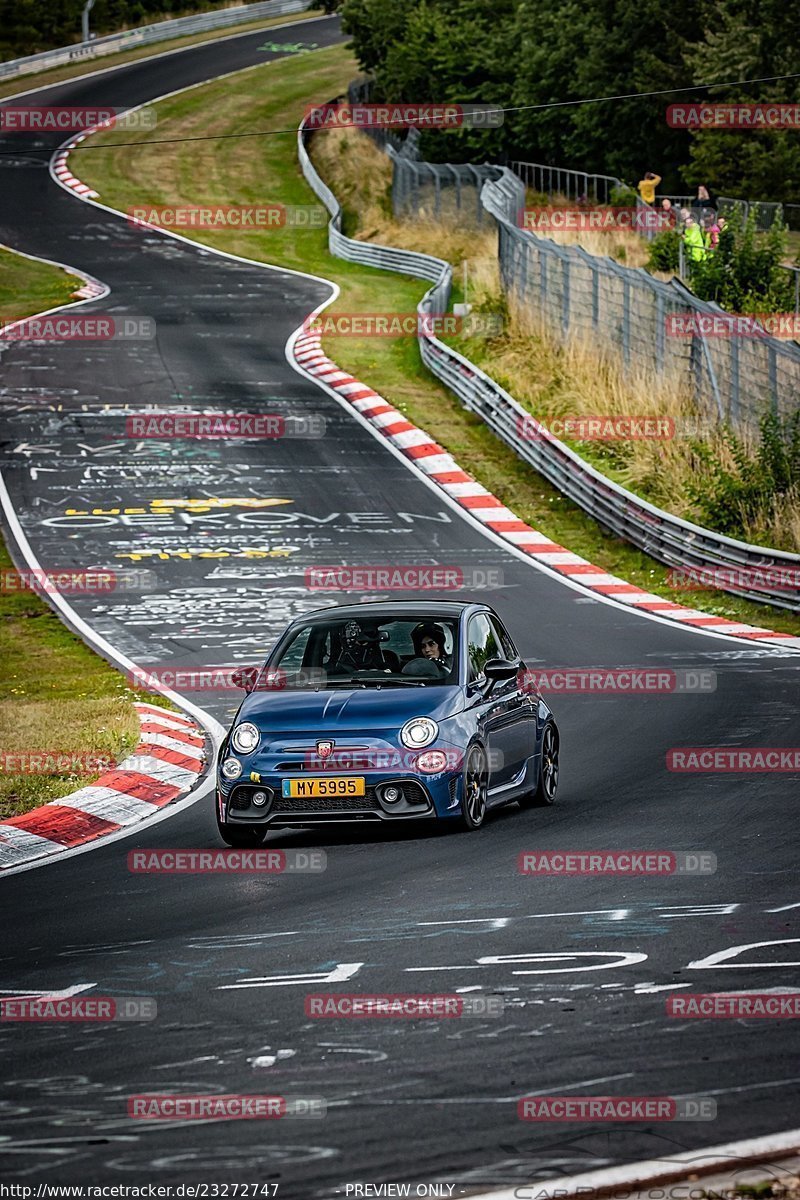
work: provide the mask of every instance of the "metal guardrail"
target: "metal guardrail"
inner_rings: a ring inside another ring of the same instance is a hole
[[[607,478],[539,424],[512,396],[474,364],[434,336],[420,331],[417,338],[424,364],[457,395],[466,408],[478,415],[514,452],[605,528],[676,570],[749,572],[754,586],[719,585],[723,591],[794,611],[800,611],[800,599],[795,581],[800,570],[800,555],[747,544],[699,527],[654,506]],[[429,255],[361,242],[342,234],[342,210],[334,194],[317,173],[305,148],[309,132],[302,127],[298,132],[298,156],[305,179],[330,213],[329,246],[331,253],[348,261],[412,275],[434,282],[418,306],[419,314],[442,314],[449,309],[452,281],[451,264]],[[509,204],[518,205],[521,182],[510,172],[502,169],[497,180],[483,184],[483,201],[502,229]],[[790,576],[784,587],[776,586],[775,575]]]
[[[271,16],[291,15],[307,10],[312,0],[262,0],[260,2],[156,23],[24,57],[0,63],[0,79],[12,78],[79,61],[90,61],[99,57],[176,37],[225,28]]]
[[[583,198],[602,204],[609,204],[611,193],[615,188],[623,186],[620,179],[608,175],[587,173],[576,170],[529,162],[514,161],[508,164],[513,172],[534,192],[551,197],[555,195],[577,201]]]

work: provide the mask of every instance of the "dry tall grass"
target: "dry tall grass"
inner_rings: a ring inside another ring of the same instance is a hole
[[[617,351],[585,336],[559,339],[523,305],[503,295],[499,278],[496,230],[475,224],[451,207],[437,220],[429,213],[405,220],[394,219],[391,208],[391,163],[381,150],[357,129],[318,134],[312,146],[315,164],[344,207],[346,233],[360,239],[431,253],[452,263],[458,284],[466,263],[469,301],[476,310],[505,313],[505,333],[490,342],[471,340],[468,353],[543,424],[580,417],[667,418],[673,423],[674,435],[670,438],[571,443],[577,451],[620,483],[676,515],[703,523],[689,491],[700,467],[690,448],[693,439],[706,443],[726,470],[737,470],[721,431],[703,421],[684,378],[625,367]],[[747,541],[800,552],[800,494],[791,494],[765,504],[759,513],[745,522]],[[609,254],[618,239],[625,248],[627,265],[638,265],[645,243],[633,232],[614,233],[587,232],[559,234],[555,241],[577,240],[590,253]]]

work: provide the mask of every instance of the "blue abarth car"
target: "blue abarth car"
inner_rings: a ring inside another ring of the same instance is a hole
[[[286,630],[262,668],[239,668],[233,679],[248,692],[221,748],[217,771],[217,820],[224,842],[239,847],[259,845],[269,829],[323,822],[441,820],[473,831],[481,827],[489,810],[516,800],[523,808],[553,804],[559,769],[559,734],[552,713],[532,683],[510,635],[496,613],[486,604],[440,601],[426,603],[393,601],[327,608],[298,618]]]

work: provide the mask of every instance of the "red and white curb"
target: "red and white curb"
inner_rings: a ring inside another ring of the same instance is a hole
[[[541,564],[596,593],[655,615],[711,632],[751,640],[800,647],[800,638],[734,621],[677,604],[611,575],[553,541],[527,524],[459,466],[453,457],[424,431],[413,424],[379,394],[341,369],[324,354],[319,333],[300,332],[291,349],[295,362],[306,373],[325,384],[343,398],[453,500],[494,533]]]
[[[52,160],[52,171],[62,184],[82,196],[93,198],[99,194],[72,174],[67,164],[69,152],[76,147],[90,133],[94,132],[103,127],[99,125],[87,130],[71,140],[59,149]]]
[[[176,712],[152,704],[136,703],[135,707],[140,720],[141,738],[133,753],[93,784],[22,815],[0,822],[0,871],[52,855],[111,834],[150,817],[157,811],[192,790],[203,773],[205,764],[205,734],[195,722]]]

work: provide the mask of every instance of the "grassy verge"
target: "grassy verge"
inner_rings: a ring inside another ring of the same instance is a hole
[[[164,699],[129,690],[122,676],[64,627],[45,601],[31,591],[16,591],[5,586],[0,587],[0,657],[5,665],[0,681],[0,820],[17,815],[92,783],[100,772],[65,771],[61,774],[19,774],[18,765],[5,757],[27,752],[58,751],[78,755],[101,755],[119,762],[138,742],[139,723],[132,701],[148,699],[164,704]],[[81,281],[58,268],[4,250],[0,252],[0,323],[19,318],[68,302]],[[8,585],[14,578],[11,559],[0,542],[0,576]]]
[[[30,752],[59,752],[74,755],[100,755],[118,762],[138,744],[139,723],[132,701],[150,700],[165,705],[161,698],[130,690],[123,677],[70,632],[41,598],[30,591],[5,591],[0,589],[0,655],[5,666],[0,681],[0,819],[18,815],[89,784],[98,777],[99,771],[66,770],[63,774],[20,774],[12,756]],[[0,571],[5,581],[13,570],[5,546],[0,546]]]
[[[25,75],[0,83],[0,99],[33,88],[43,87],[65,81],[92,71],[125,64],[155,55],[213,40],[220,41],[240,33],[254,32],[276,26],[318,18],[322,15],[318,10],[293,15],[269,18],[243,24],[229,30],[194,34],[154,43],[127,51],[123,51],[92,59],[85,59],[47,70]]]
[[[7,323],[68,303],[73,297],[76,290],[82,286],[82,280],[53,265],[24,257],[0,246],[0,324]]]
[[[599,529],[597,525],[538,476],[432,378],[421,365],[415,339],[329,337],[324,348],[341,367],[366,381],[450,450],[462,464],[524,519],[557,541],[609,571],[674,601],[682,595],[669,587],[664,566]],[[134,204],[185,204],[308,203],[314,200],[298,169],[294,136],[148,146],[148,131],[136,147],[113,146],[122,133],[111,131],[92,140],[106,151],[78,150],[71,160],[77,175],[98,190],[103,202],[123,210]],[[345,47],[335,47],[293,59],[257,67],[160,103],[158,133],[178,137],[292,126],[309,103],[317,103],[342,92],[357,69]],[[424,283],[330,259],[325,231],[287,228],[270,231],[191,231],[195,240],[256,259],[334,277],[343,289],[336,308],[343,312],[412,312],[425,287]],[[326,133],[318,140],[330,161],[339,158],[350,183],[346,196],[348,233],[377,238],[386,226],[385,180],[376,177],[374,204],[365,204],[341,133]],[[689,595],[690,605],[716,614],[800,635],[800,619],[713,591]],[[425,246],[421,228],[412,224],[397,230],[397,244]],[[471,232],[463,232],[465,247],[470,246]]]

